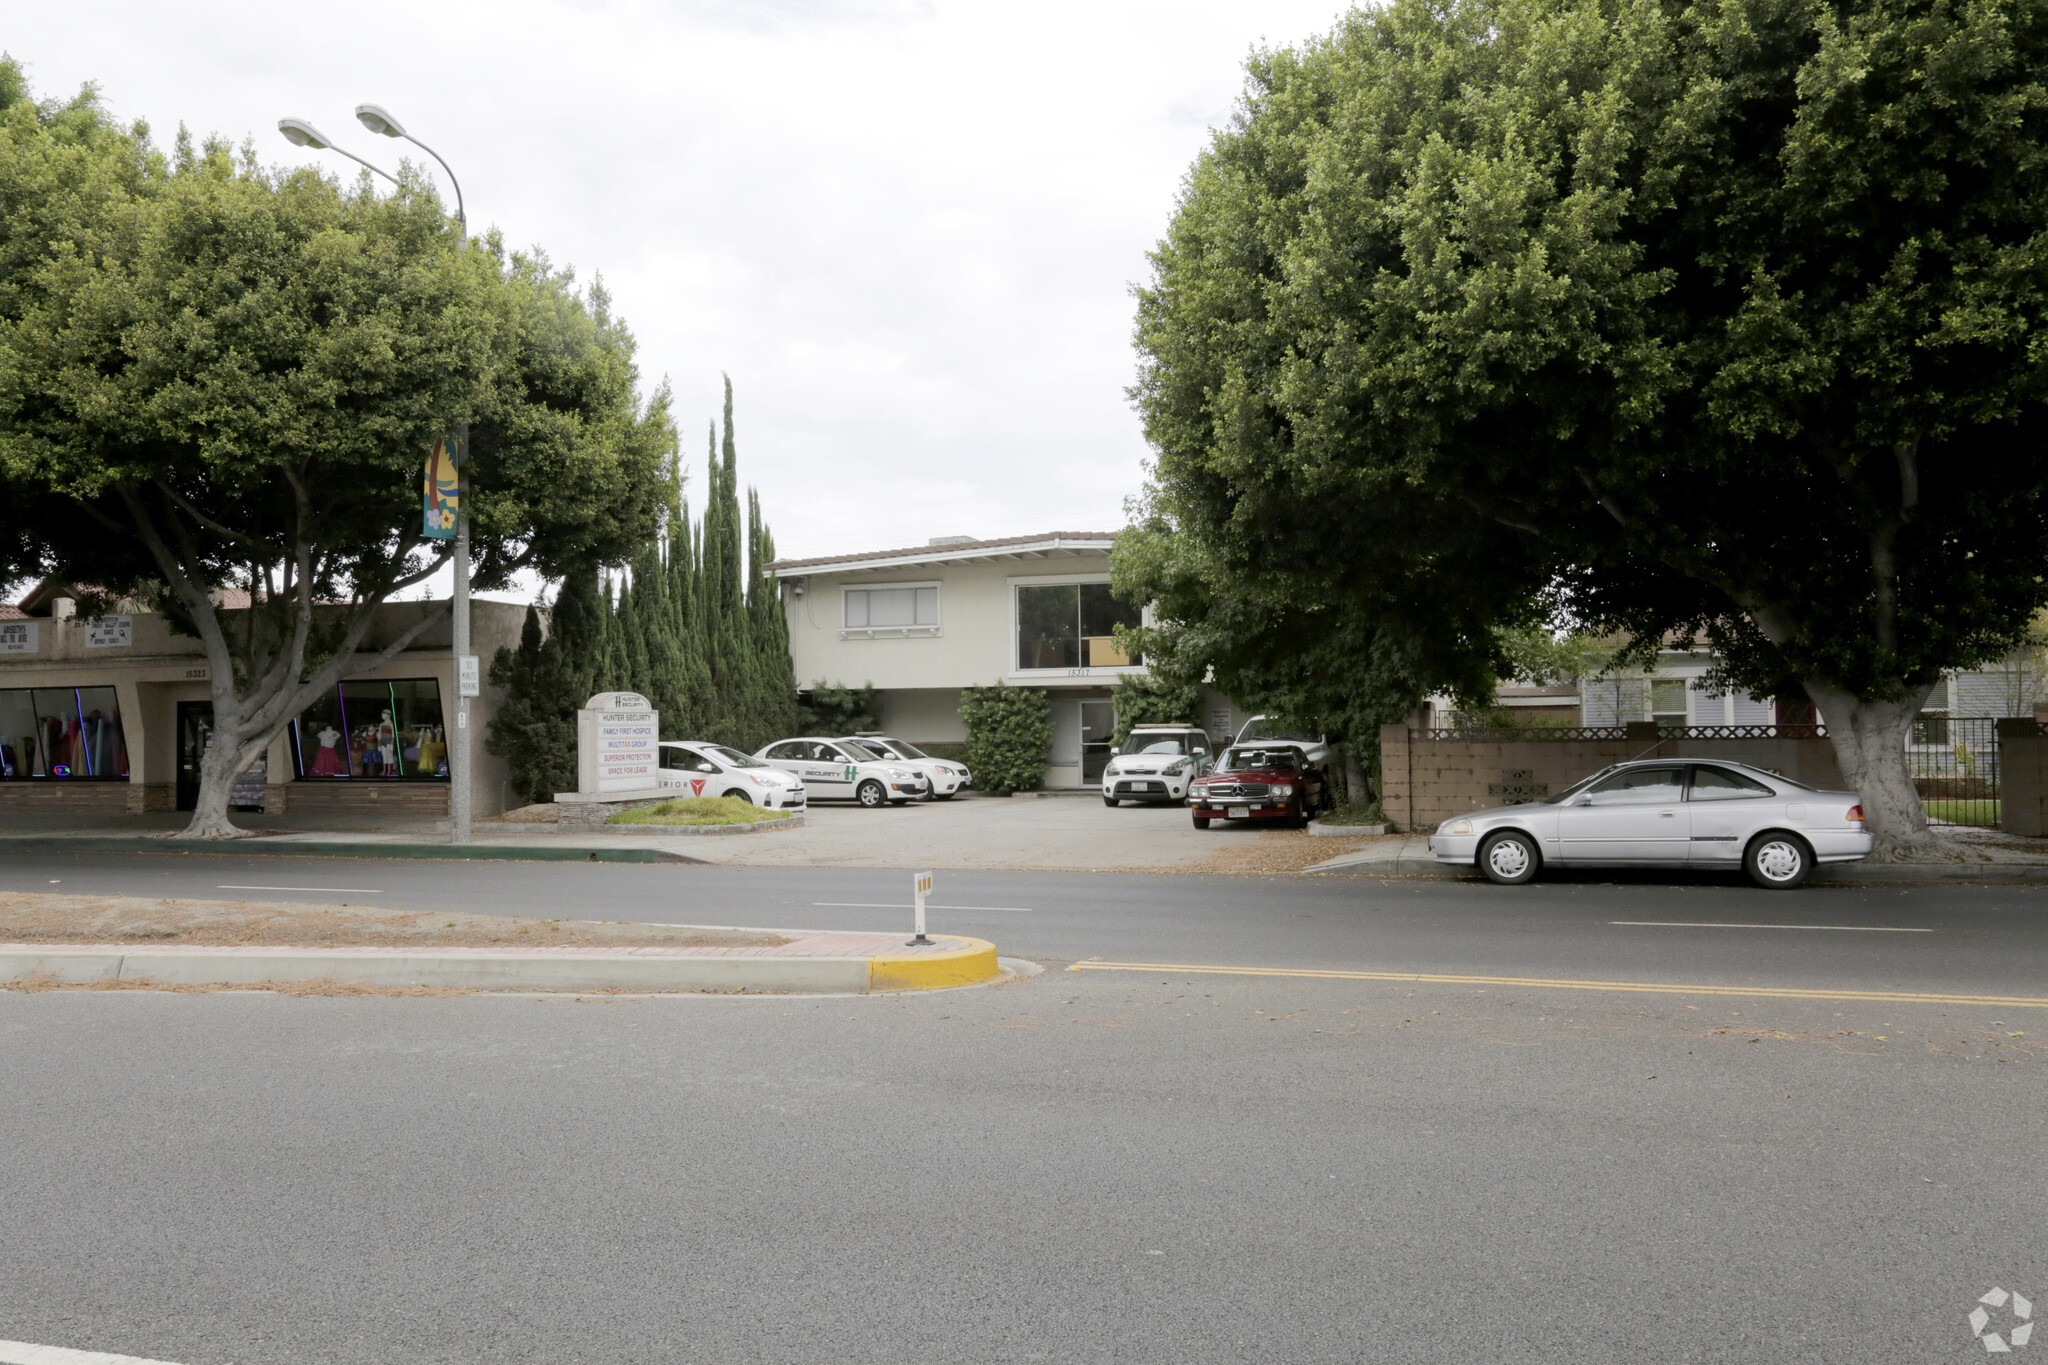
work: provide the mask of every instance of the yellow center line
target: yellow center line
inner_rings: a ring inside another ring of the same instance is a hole
[[[1794,999],[2048,1008],[2048,998],[1931,993],[1749,987],[1448,974],[1244,967],[1188,964],[1117,962],[1090,960],[1072,964],[1070,971],[1088,970],[1172,974],[1204,974],[1561,989],[1635,993],[1689,994]]]

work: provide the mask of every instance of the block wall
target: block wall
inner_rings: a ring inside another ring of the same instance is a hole
[[[1660,738],[1653,724],[1631,724],[1624,739],[1462,737],[1453,733],[1440,737],[1399,724],[1381,728],[1383,808],[1390,821],[1405,831],[1428,832],[1445,820],[1473,811],[1546,797],[1611,764],[1638,759],[1692,757],[1741,762],[1778,773],[1818,788],[1841,788],[1843,784],[1830,742],[1825,738]]]

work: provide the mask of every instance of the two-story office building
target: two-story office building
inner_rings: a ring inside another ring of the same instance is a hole
[[[1045,787],[1082,787],[1097,781],[1108,758],[1116,720],[1111,690],[1119,678],[1145,668],[1116,648],[1115,628],[1140,623],[1140,612],[1111,595],[1109,560],[1113,533],[1058,532],[989,540],[946,536],[919,547],[773,562],[767,570],[780,583],[797,683],[878,688],[882,728],[914,743],[960,743],[967,737],[958,709],[964,687],[1001,682],[1044,689],[1051,699],[1053,737]],[[1215,733],[1231,733],[1244,717],[1219,698],[1192,720]]]

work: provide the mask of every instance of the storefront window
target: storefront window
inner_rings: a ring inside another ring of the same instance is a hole
[[[291,729],[297,775],[301,780],[388,779],[447,779],[447,749],[438,681],[430,679],[343,682],[294,720]]]
[[[128,758],[115,687],[108,686],[72,688],[0,689],[0,780],[33,779],[72,780],[125,780],[129,777]]]
[[[1034,585],[1017,587],[1018,669],[1035,669],[1127,666],[1141,661],[1122,652],[1117,647],[1113,633],[1118,624],[1132,629],[1140,624],[1141,611],[1118,600],[1107,583],[1042,586]]]

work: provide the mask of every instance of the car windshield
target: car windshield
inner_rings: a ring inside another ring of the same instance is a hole
[[[1584,778],[1560,792],[1537,801],[1531,804],[1560,804],[1592,785],[1615,770],[1616,765],[1611,765]]]
[[[1190,752],[1188,736],[1181,734],[1165,734],[1158,732],[1133,732],[1125,740],[1119,752],[1126,755],[1137,754],[1182,755]]]
[[[735,768],[765,767],[764,763],[750,756],[721,745],[707,744],[700,746],[701,751],[716,757],[721,761]]]
[[[861,744],[846,740],[838,741],[838,746],[855,761],[880,761],[883,756]]]
[[[1236,747],[1225,752],[1218,770],[1226,772],[1257,770],[1299,770],[1301,757],[1299,751],[1289,747],[1260,748]]]
[[[909,743],[896,739],[863,738],[860,742],[871,749],[893,753],[900,758],[912,760],[928,760],[928,755]]]
[[[1268,718],[1260,717],[1249,722],[1240,736],[1240,740],[1278,741],[1282,740],[1309,743],[1316,742],[1313,737],[1297,732],[1285,730]]]

